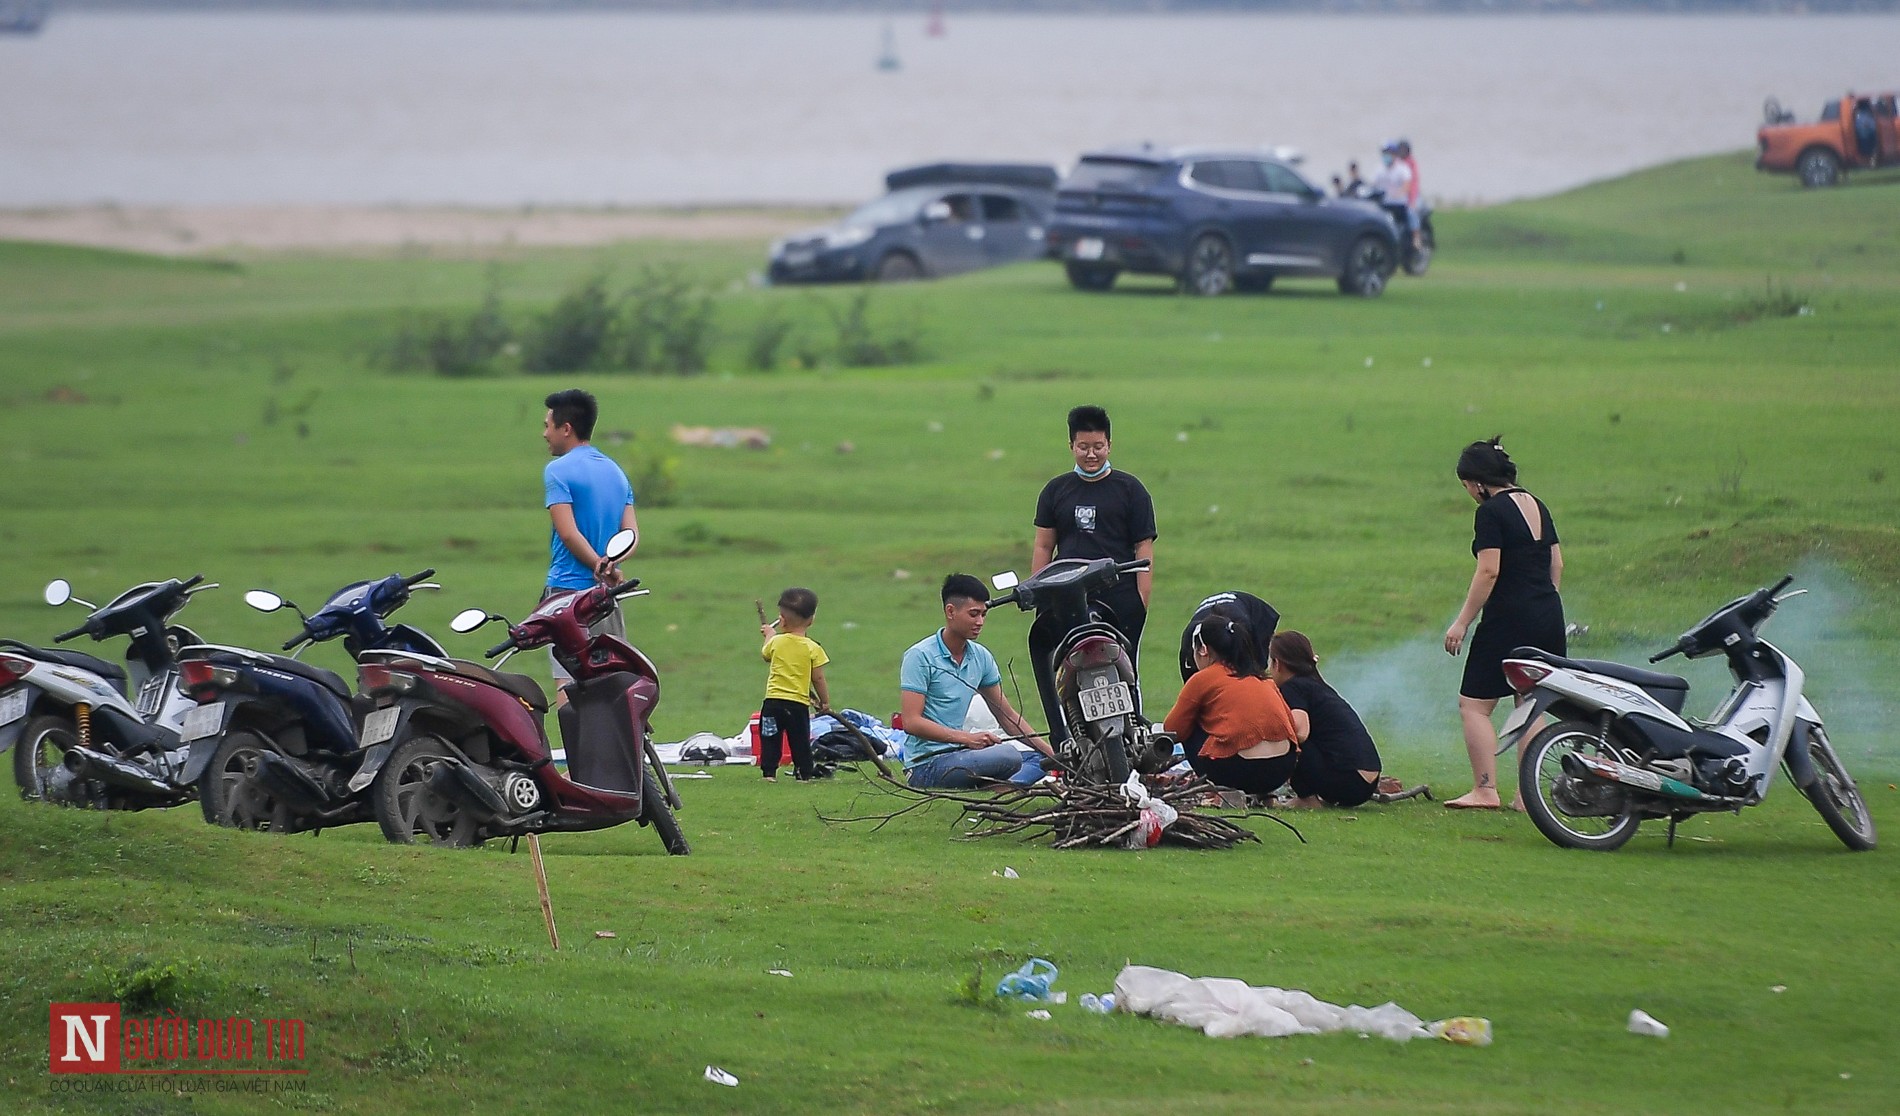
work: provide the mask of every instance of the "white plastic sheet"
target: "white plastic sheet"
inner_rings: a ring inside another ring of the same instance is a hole
[[[1322,1001],[1301,990],[1251,986],[1237,979],[1191,978],[1165,969],[1130,965],[1118,975],[1114,991],[1119,1010],[1148,1015],[1202,1030],[1209,1037],[1224,1038],[1248,1035],[1268,1037],[1348,1031],[1366,1033],[1401,1042],[1430,1036],[1422,1020],[1390,1001],[1372,1009],[1356,1005],[1344,1007]]]

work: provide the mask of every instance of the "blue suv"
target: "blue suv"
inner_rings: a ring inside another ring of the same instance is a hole
[[[1080,290],[1106,291],[1121,272],[1173,275],[1189,293],[1210,296],[1233,290],[1265,291],[1278,276],[1333,278],[1343,293],[1372,298],[1382,293],[1398,262],[1398,232],[1390,217],[1373,201],[1327,196],[1283,160],[1257,151],[1162,149],[1146,146],[1085,154],[1059,187],[1048,237],[1051,254],[1064,262],[1070,283]]]

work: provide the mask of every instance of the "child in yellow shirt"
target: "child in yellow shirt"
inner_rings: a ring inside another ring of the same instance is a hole
[[[777,601],[779,620],[761,626],[762,657],[770,664],[765,697],[760,710],[760,763],[763,779],[774,782],[784,743],[789,744],[797,780],[806,781],[815,777],[810,741],[811,696],[815,694],[819,712],[829,712],[829,695],[822,667],[830,661],[822,647],[807,635],[815,616],[817,597],[809,588],[786,588]]]

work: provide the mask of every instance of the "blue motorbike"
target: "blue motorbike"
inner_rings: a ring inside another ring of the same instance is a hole
[[[340,638],[353,660],[367,651],[401,651],[445,659],[447,653],[430,636],[410,626],[385,622],[417,590],[441,588],[427,581],[433,568],[410,576],[395,575],[343,586],[312,615],[275,593],[255,589],[245,595],[246,603],[264,613],[290,608],[304,620],[301,632],[282,646],[286,656],[212,644],[187,647],[179,653],[179,689],[199,704],[184,715],[179,737],[190,747],[183,776],[196,784],[206,822],[238,828],[296,832],[374,819],[368,795],[351,792],[348,784],[362,758],[358,732],[370,702],[352,694],[350,684],[335,673],[296,658],[308,646]]]

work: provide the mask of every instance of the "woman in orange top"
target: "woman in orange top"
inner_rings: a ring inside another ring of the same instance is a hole
[[[1265,798],[1285,783],[1297,766],[1296,733],[1290,712],[1275,683],[1267,678],[1246,630],[1231,618],[1215,612],[1204,619],[1191,635],[1190,644],[1198,670],[1185,684],[1163,727],[1182,741],[1191,768],[1213,783]]]

